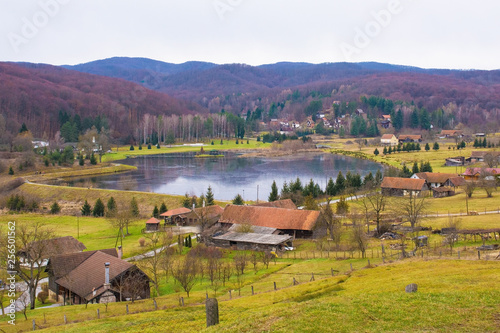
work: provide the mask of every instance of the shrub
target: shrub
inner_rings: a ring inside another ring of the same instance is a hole
[[[42,304],[45,304],[45,302],[48,298],[48,292],[44,291],[42,291],[38,293],[37,298]]]
[[[142,237],[138,240],[140,247],[144,247],[145,245],[146,239]]]
[[[14,175],[14,171],[11,165],[9,168],[8,174],[10,175]]]
[[[131,145],[129,150],[132,151],[135,149],[133,145]]]

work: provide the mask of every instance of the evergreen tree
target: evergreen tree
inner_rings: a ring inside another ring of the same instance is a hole
[[[392,147],[389,147],[387,151],[388,154],[391,154],[392,152]]]
[[[107,202],[106,207],[107,205],[107,216],[112,217],[116,215],[117,211],[117,205],[115,199],[112,197],[110,197]]]
[[[419,143],[416,143],[416,148],[415,146],[416,151],[421,151],[421,147]]]
[[[379,154],[379,152],[377,148],[375,148],[374,153],[375,156],[378,156]]]
[[[417,162],[415,161],[412,168],[412,173],[414,174],[419,173],[419,167]]]
[[[213,193],[210,184],[207,190],[206,197],[206,206],[210,206],[215,205],[214,199],[214,195]]]
[[[437,149],[438,151],[440,147],[438,143],[438,142],[435,142],[433,146],[433,150],[437,151]]]
[[[90,216],[92,212],[92,209],[87,200],[85,200],[84,204],[81,208],[82,217],[83,216]]]
[[[303,187],[300,179],[297,177],[295,181],[296,182],[290,182],[290,192],[293,193],[301,192],[303,191]]]
[[[477,148],[479,143],[478,142],[478,138],[476,137],[474,141],[473,146],[475,148]]]
[[[58,214],[60,212],[61,208],[57,202],[55,202],[51,205],[50,209],[50,213],[53,214]],[[24,126],[24,123],[23,124]]]
[[[21,127],[19,131],[19,133],[29,132],[28,131],[26,124],[23,122]]]
[[[430,150],[430,146],[429,143],[426,143],[425,147],[425,151],[429,151]]]
[[[96,201],[96,202],[93,209],[92,214],[95,217],[99,217],[104,216],[105,211],[105,207],[103,203],[99,197]]]
[[[327,184],[326,189],[326,194],[330,196],[334,196],[336,195],[335,182],[334,182],[332,177],[330,177]]]
[[[139,148],[137,149],[142,150],[142,146],[143,145],[139,144]]]
[[[150,142],[147,147],[147,149],[151,149],[152,147]]]
[[[239,194],[237,194],[232,201],[232,204],[235,205],[244,205],[244,202],[242,196]]]
[[[167,211],[168,211],[166,204],[163,201],[161,205],[160,204],[159,213],[160,215],[166,212]]]
[[[157,150],[158,149],[162,148],[160,147],[160,143],[158,142],[156,146]]]
[[[379,185],[382,181],[383,177],[382,172],[379,170],[378,169],[375,175],[375,184]]]
[[[387,155],[388,153],[387,147],[384,147],[383,151],[383,155]]]
[[[131,145],[129,150],[132,151],[135,149],[133,145]]]
[[[340,170],[336,179],[335,187],[336,191],[334,191],[338,194],[342,193],[345,190],[346,186],[346,181],[341,171]]]
[[[483,140],[482,145],[483,148],[486,148],[487,146],[487,141],[486,136]]]
[[[14,175],[14,171],[11,165],[9,168],[8,174],[10,175]]]
[[[412,175],[412,173],[409,168],[405,165],[404,164],[402,171],[400,172],[400,176],[404,178],[410,178]]]
[[[140,215],[138,204],[134,196],[131,200],[130,205],[130,212],[131,216],[135,218],[139,217],[139,213]]]
[[[155,205],[153,211],[152,216],[155,218],[159,218],[159,210],[157,205]]]
[[[364,177],[363,181],[363,185],[365,186],[369,185],[373,185],[374,181],[375,181],[373,176],[372,172],[370,172]]]
[[[393,121],[393,125],[397,132],[398,131],[403,127],[403,120],[404,122],[403,114],[401,110],[402,109],[398,110],[393,120],[392,116],[391,118]]]
[[[95,156],[93,152],[90,158],[90,164],[95,165],[97,164],[97,161]]]
[[[278,200],[278,189],[275,181],[273,181],[271,188],[271,192],[268,198],[268,201],[271,202]],[[285,183],[286,185],[286,182]]]
[[[84,166],[84,159],[83,154],[80,154],[79,157],[79,164],[80,166]]]
[[[347,214],[349,211],[349,206],[347,202],[343,196],[341,196],[336,206],[336,214],[341,215]]]
[[[302,194],[304,195],[302,196],[307,196],[309,195],[314,196],[314,189],[315,185],[313,179],[311,178],[309,183],[305,186]]]
[[[191,199],[187,193],[186,193],[182,200],[182,206],[186,208],[191,208]]]
[[[410,127],[413,128],[418,128],[419,126],[419,117],[417,109],[414,109],[411,114],[410,121]]]

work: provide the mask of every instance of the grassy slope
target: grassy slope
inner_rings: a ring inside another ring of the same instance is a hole
[[[205,331],[212,332],[228,331],[233,332],[258,332],[270,330],[280,332],[310,332],[327,331],[344,332],[361,331],[365,332],[398,331],[413,332],[436,331],[486,332],[498,330],[500,320],[500,281],[497,277],[500,273],[500,262],[484,261],[456,261],[450,260],[428,261],[409,260],[369,269],[357,270],[349,275],[340,275],[279,290],[231,300],[225,295],[219,298],[220,310],[220,325]],[[176,298],[167,304],[167,296],[157,299],[161,311],[124,315],[124,304],[110,304],[107,315],[103,305],[76,306],[56,309],[37,310],[29,316],[41,324],[46,311],[48,324],[62,324],[63,313],[67,313],[69,321],[89,319],[84,322],[50,328],[50,332],[117,332],[200,331],[205,329],[205,317],[203,304],[181,308],[176,305]],[[309,270],[317,262],[303,262],[287,269],[298,271]],[[403,291],[408,283],[418,283],[418,293],[408,294]],[[139,307],[153,308],[150,301],[131,304],[131,312]],[[27,323],[19,317],[17,329],[29,330],[31,319]],[[94,321],[96,308],[100,308],[103,319]],[[325,263],[334,266],[337,262],[332,260]],[[120,315],[111,319],[108,315]],[[62,318],[53,319],[56,314]],[[174,307],[162,309],[167,306]]]

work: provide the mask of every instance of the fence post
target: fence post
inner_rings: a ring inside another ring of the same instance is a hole
[[[313,272],[312,274],[310,282],[311,281],[315,281],[314,274]]]
[[[274,289],[276,292],[277,289],[276,282],[274,282]]]
[[[231,300],[232,298],[231,289],[230,291],[229,289],[229,296]]]
[[[353,271],[353,267],[352,263],[350,263],[350,267],[351,271]]]
[[[478,250],[478,259],[482,259],[479,257],[481,257],[480,250]]]
[[[219,317],[218,302],[216,298],[211,298],[206,301],[206,319],[207,327],[208,327],[219,324]]]
[[[371,266],[370,261],[368,258],[368,267],[370,267]]]
[[[100,312],[98,308],[97,311],[97,319],[100,319]]]
[[[456,252],[458,253],[458,259],[460,259],[460,251]]]
[[[252,295],[254,295],[254,288],[252,285],[251,288]]]
[[[331,276],[334,276],[334,271],[332,267],[331,270]]]
[[[64,324],[67,324],[67,317],[65,313],[64,316]]]
[[[126,304],[126,313],[129,314],[129,306],[130,305]]]
[[[154,303],[154,307],[156,311],[157,309],[157,303],[155,299],[153,301]]]
[[[181,298],[181,305],[183,308],[184,304],[184,300],[182,296]]]
[[[293,279],[293,285],[296,285],[296,280],[294,276]]]
[[[32,323],[32,330],[35,331],[36,327],[35,321],[33,318]]]

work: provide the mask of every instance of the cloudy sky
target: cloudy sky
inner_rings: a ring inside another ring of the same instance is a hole
[[[219,63],[244,63],[255,65],[285,61],[320,63],[347,61],[351,62],[374,61],[431,68],[482,69],[500,69],[500,23],[498,2],[491,0],[472,1],[457,0],[261,0],[23,0],[0,0],[0,61],[22,61],[55,64],[76,64],[115,56],[144,57],[175,63],[195,60]]]

